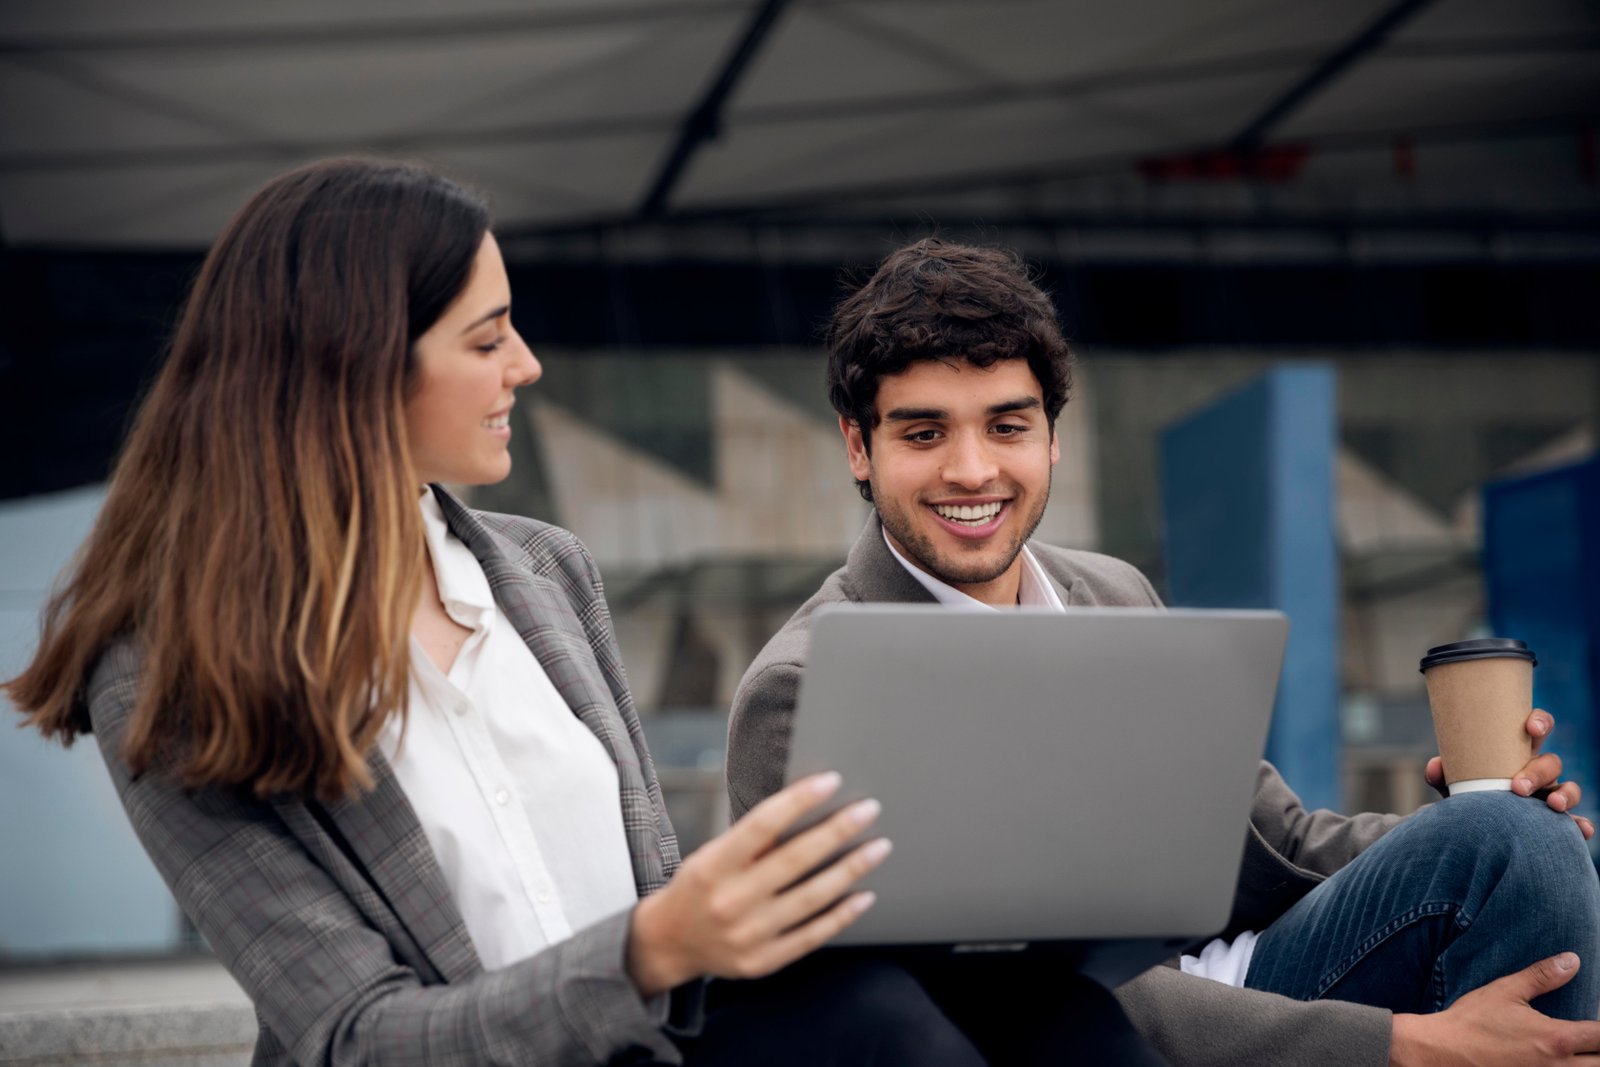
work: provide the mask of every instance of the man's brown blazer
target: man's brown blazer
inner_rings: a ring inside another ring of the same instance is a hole
[[[1168,966],[1155,968],[1118,988],[1115,993],[1136,1026],[1177,1067],[1234,1067],[1247,1064],[1286,1067],[1384,1067],[1393,1023],[1387,1010],[1335,1001],[1304,1002],[1190,976]],[[764,648],[744,676],[734,698],[729,734],[728,783],[734,817],[782,786],[799,683],[806,663],[811,615],[824,603],[931,602],[933,598],[889,553],[875,514],[851,551],[845,566],[831,575]],[[1399,820],[1385,815],[1342,816],[1326,811],[1307,812],[1270,763],[1261,763],[1235,903],[1227,932],[1264,928],[1314,886],[1346,864]],[[1127,563],[1102,555],[1032,543],[1029,547],[1054,584],[1063,605],[1157,607],[1161,603],[1143,574]],[[1159,847],[1160,827],[1151,827],[1152,847]],[[1129,760],[1137,776],[1136,751]]]

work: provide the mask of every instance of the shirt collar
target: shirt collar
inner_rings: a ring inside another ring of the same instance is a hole
[[[1019,591],[1019,605],[1029,607],[1041,607],[1056,611],[1065,611],[1064,606],[1049,579],[1025,543],[1019,553],[1023,563]],[[888,537],[887,531],[883,531],[884,543],[896,560],[938,603],[967,610],[999,610],[993,606],[973,598],[918,568],[905,559]]]
[[[458,622],[475,630],[487,627],[494,613],[495,603],[487,578],[472,551],[451,532],[439,503],[432,491],[424,491],[419,499],[425,537],[441,600],[448,614]]]

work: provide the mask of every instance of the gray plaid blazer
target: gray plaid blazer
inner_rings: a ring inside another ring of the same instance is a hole
[[[1132,1021],[1175,1067],[1232,1067],[1243,1064],[1277,1067],[1380,1067],[1387,1063],[1392,1023],[1386,1010],[1332,1000],[1308,1003],[1186,975],[1171,966],[1154,968],[1114,991]],[[729,731],[728,782],[732,811],[736,817],[782,785],[798,689],[808,655],[810,618],[822,604],[845,602],[933,602],[933,598],[889,553],[874,513],[845,562],[775,635],[745,674],[735,695]],[[1369,814],[1346,817],[1325,811],[1308,812],[1270,764],[1261,763],[1229,933],[1262,928],[1394,825],[1398,817]],[[1130,564],[1107,556],[1030,542],[1030,548],[1066,606],[1160,606],[1148,580]]]
[[[184,910],[253,1001],[261,1024],[254,1064],[587,1065],[619,1061],[679,1063],[664,1004],[643,1002],[623,969],[630,912],[621,913],[509,968],[485,972],[412,808],[382,754],[369,756],[376,788],[329,805],[292,798],[259,800],[240,790],[184,790],[156,773],[132,777],[118,752],[136,694],[141,660],[135,641],[123,640],[104,653],[87,686],[87,706],[98,743],[134,829]],[[624,826],[640,896],[662,887],[678,865],[678,850],[624,674],[597,570],[584,547],[567,531],[529,519],[475,512],[435,487],[449,526],[479,559],[495,597],[573,711],[598,737],[617,766]],[[670,1016],[692,1030],[698,1015],[699,983],[675,992]]]

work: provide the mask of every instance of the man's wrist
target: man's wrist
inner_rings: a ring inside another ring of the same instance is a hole
[[[1427,1017],[1421,1015],[1396,1013],[1393,1017],[1389,1063],[1390,1067],[1435,1067],[1437,1061],[1425,1036],[1428,1028]]]

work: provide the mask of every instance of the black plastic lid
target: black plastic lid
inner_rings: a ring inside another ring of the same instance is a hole
[[[1488,658],[1503,658],[1508,657],[1525,659],[1537,666],[1536,656],[1523,641],[1504,638],[1485,638],[1457,642],[1430,648],[1420,663],[1420,670],[1424,672],[1431,667],[1447,663]]]

